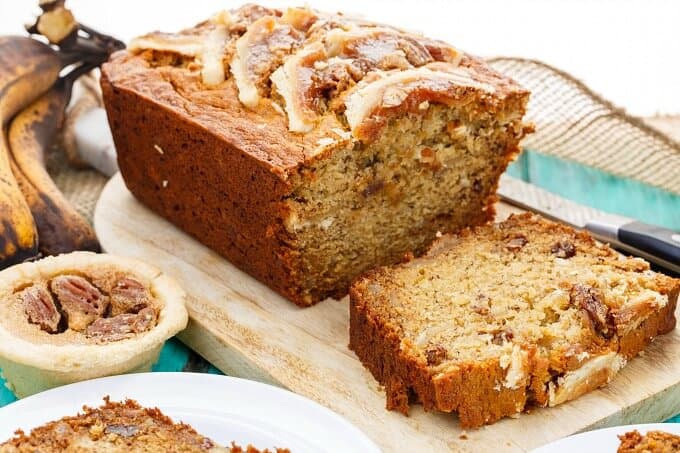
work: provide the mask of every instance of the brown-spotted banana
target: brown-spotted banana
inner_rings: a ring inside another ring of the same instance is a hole
[[[44,256],[53,255],[79,250],[99,251],[100,247],[93,229],[68,201],[53,181],[45,167],[45,154],[55,140],[64,118],[65,109],[69,101],[73,80],[79,75],[72,73],[57,82],[48,92],[28,106],[13,119],[9,128],[9,142],[14,173],[32,214],[38,233],[40,253]]]
[[[49,46],[33,39],[14,36],[0,37],[0,269],[36,256],[38,252],[38,241],[37,230],[31,213],[12,171],[10,150],[8,145],[7,126],[14,115],[50,89],[57,79],[64,64],[63,59]]]

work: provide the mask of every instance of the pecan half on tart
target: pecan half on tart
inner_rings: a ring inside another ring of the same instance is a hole
[[[56,386],[108,375],[148,371],[156,360],[164,342],[187,326],[188,316],[184,305],[185,293],[175,281],[154,267],[133,259],[87,252],[76,252],[31,262],[23,263],[0,272],[0,368],[9,386],[19,398]]]

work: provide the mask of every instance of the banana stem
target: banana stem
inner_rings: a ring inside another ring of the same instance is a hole
[[[80,52],[67,51],[59,50],[57,54],[61,62],[61,67],[64,68],[77,63],[81,62],[83,59],[83,54]]]
[[[63,83],[67,94],[66,103],[67,105],[70,100],[72,92],[72,87],[76,80],[85,74],[100,66],[100,63],[84,63],[72,70],[67,74],[61,77],[57,83]]]
[[[73,45],[65,47],[60,47],[58,53],[62,63],[62,68],[77,63],[93,63],[99,65],[106,61],[111,53],[118,49],[115,43],[108,48],[99,45],[94,42],[79,36]]]
[[[74,50],[82,52],[83,56],[90,56],[100,59],[102,58],[106,59],[114,51],[124,47],[118,47],[118,43],[122,44],[120,41],[112,42],[99,41],[97,38],[77,36],[72,48]]]
[[[101,45],[109,51],[109,53],[125,48],[125,44],[121,41],[117,39],[112,36],[101,33],[79,22],[78,24],[79,29],[89,35],[93,40]]]
[[[64,0],[46,0],[41,3],[43,11],[34,24],[26,27],[29,33],[40,35],[48,39],[49,43],[58,48],[63,62],[62,67],[79,62],[101,64],[107,60],[110,54],[125,47],[124,43],[111,36],[106,35],[76,21],[72,13],[64,5]]]

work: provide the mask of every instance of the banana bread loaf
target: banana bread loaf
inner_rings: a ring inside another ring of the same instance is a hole
[[[355,276],[378,265],[397,262],[405,252],[422,253],[438,231],[450,232],[491,220],[498,178],[518,150],[519,139],[531,128],[521,122],[530,93],[478,60],[445,43],[388,26],[302,8],[279,10],[250,5],[231,11],[225,11],[190,29],[173,34],[155,32],[134,40],[127,50],[115,54],[102,70],[102,88],[123,177],[129,190],[146,205],[297,304],[309,305],[330,296],[343,296]]]
[[[407,413],[410,402],[419,401],[426,410],[457,412],[463,427],[476,427],[525,410],[530,405],[555,406],[608,383],[620,368],[656,336],[673,330],[680,281],[651,271],[647,262],[637,258],[625,258],[607,246],[596,242],[587,234],[525,213],[496,224],[441,237],[423,257],[395,266],[378,269],[355,281],[350,291],[350,347],[387,391],[387,407]]]

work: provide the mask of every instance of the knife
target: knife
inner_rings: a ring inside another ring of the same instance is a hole
[[[620,250],[643,258],[676,274],[680,274],[680,232],[648,224],[622,216],[608,213],[573,202],[531,184],[504,174],[501,178],[498,193],[503,200],[517,206],[540,214],[548,218],[568,224],[578,229],[584,229],[590,232],[595,238]]]

